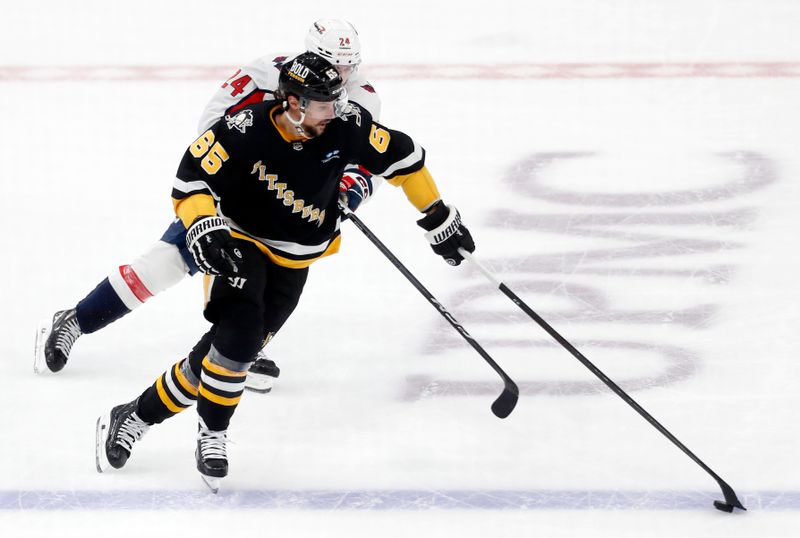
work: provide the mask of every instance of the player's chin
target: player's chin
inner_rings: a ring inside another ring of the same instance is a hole
[[[328,121],[324,121],[319,123],[315,125],[313,129],[315,133],[315,135],[319,136],[320,135],[324,132],[329,122]]]

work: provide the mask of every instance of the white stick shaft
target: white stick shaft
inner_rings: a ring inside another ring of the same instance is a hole
[[[462,248],[458,248],[458,252],[468,261],[475,265],[485,276],[499,288],[501,286],[502,282],[498,279],[495,276],[485,265],[478,260],[469,252]]]

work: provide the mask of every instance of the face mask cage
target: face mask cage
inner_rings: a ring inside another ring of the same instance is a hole
[[[342,90],[337,99],[333,103],[333,109],[334,113],[337,118],[343,118],[352,111],[352,106],[348,101],[348,96],[345,88],[342,86]],[[305,97],[299,97],[299,105],[300,117],[296,120],[292,118],[290,113],[286,116],[289,120],[301,134],[305,134],[302,124],[306,115],[306,110],[312,100]],[[288,106],[286,101],[283,102],[284,110]]]
[[[337,117],[341,117],[349,111],[351,107],[348,101],[348,95],[346,89],[342,87],[340,94],[333,102],[333,107],[334,113]],[[303,115],[311,102],[325,103],[329,103],[332,101],[321,101],[304,97],[300,97],[299,100],[300,110]]]

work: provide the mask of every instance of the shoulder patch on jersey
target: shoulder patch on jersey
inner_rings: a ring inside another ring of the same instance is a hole
[[[341,120],[347,122],[351,116],[355,119],[355,123],[360,127],[362,123],[361,118],[361,109],[356,103],[352,102],[348,102],[345,108],[341,112],[339,116]]]
[[[253,126],[254,122],[252,110],[248,109],[245,109],[233,115],[227,115],[224,117],[228,129],[236,129],[243,133],[245,133],[247,127]]]
[[[339,149],[335,149],[330,152],[329,151],[321,161],[322,163],[326,163],[334,159],[340,159],[340,154],[339,156],[340,151]]]
[[[372,85],[368,83],[360,86],[360,87],[370,93],[376,93],[376,91]]]

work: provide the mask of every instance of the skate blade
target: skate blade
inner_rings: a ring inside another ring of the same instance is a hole
[[[96,468],[99,473],[102,473],[110,467],[106,452],[106,442],[107,434],[110,423],[110,414],[105,414],[98,417],[96,424]]]
[[[33,370],[36,374],[40,374],[50,371],[46,364],[45,353],[45,345],[52,329],[52,319],[44,319],[46,320],[41,320],[37,328],[35,343]]]
[[[251,391],[259,393],[268,393],[272,390],[274,382],[274,378],[261,374],[248,373],[245,383],[245,388]]]
[[[221,481],[221,477],[212,477],[201,474],[200,476],[206,485],[211,491],[213,494],[217,494],[219,490]]]

